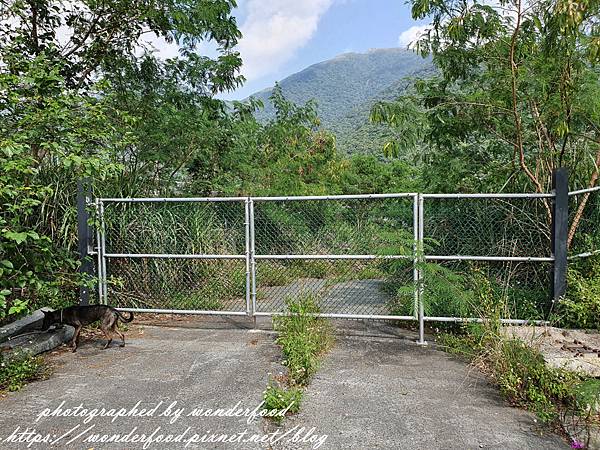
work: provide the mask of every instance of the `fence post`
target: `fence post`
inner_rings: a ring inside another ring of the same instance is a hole
[[[552,254],[554,258],[552,282],[551,290],[552,294],[551,301],[555,303],[566,294],[567,280],[567,248],[568,226],[569,215],[568,210],[568,170],[565,168],[558,168],[553,171],[552,176],[552,187],[555,195],[553,199],[552,210],[551,245]]]
[[[250,283],[251,293],[250,291],[251,314],[254,324],[254,328],[256,328],[256,311],[257,307],[256,302],[256,270],[255,247],[255,227],[254,204],[254,200],[250,196],[249,201],[249,240],[250,238],[249,247],[250,269]]]
[[[253,313],[251,311],[251,271],[250,240],[250,198],[248,197],[245,201],[245,220],[244,224],[245,228],[245,250],[246,280],[246,312],[248,316],[253,316]]]
[[[423,242],[424,238],[424,198],[422,194],[417,194],[417,217],[416,221],[417,225],[417,243],[416,247],[417,251],[417,261],[420,267],[418,268],[417,273],[418,280],[416,288],[417,289],[418,307],[419,333],[419,338],[416,344],[424,346],[427,345],[424,334],[424,315],[424,297],[423,274],[422,264],[424,261],[423,255],[424,251],[424,246]]]
[[[89,305],[89,288],[87,283],[93,278],[94,271],[93,262],[90,256],[90,249],[92,232],[89,223],[89,214],[87,208],[91,193],[90,180],[87,178],[78,180],[77,186],[77,222],[78,248],[80,263],[79,271],[83,276],[84,283],[80,286],[79,303],[82,305]]]

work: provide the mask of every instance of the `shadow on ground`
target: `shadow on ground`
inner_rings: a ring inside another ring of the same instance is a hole
[[[165,317],[150,319],[129,329],[127,347],[101,350],[104,341],[86,339],[76,354],[62,351],[48,356],[56,370],[50,379],[32,384],[0,401],[0,448],[27,448],[28,442],[16,442],[21,432],[33,430],[48,442],[34,443],[29,448],[143,449],[142,443],[98,443],[102,436],[169,435],[174,439],[182,435],[181,442],[156,442],[146,448],[167,449],[185,448],[186,441],[198,436],[187,448],[268,448],[279,449],[314,448],[314,442],[291,442],[292,437],[328,436],[321,448],[376,448],[465,449],[469,448],[536,449],[569,448],[558,436],[539,432],[532,415],[506,405],[485,379],[462,363],[435,349],[416,347],[411,331],[376,322],[336,322],[341,331],[334,348],[326,358],[322,368],[309,387],[300,414],[286,420],[279,430],[262,418],[249,421],[244,417],[188,416],[193,411],[221,408],[231,413],[235,407],[252,410],[259,404],[270,374],[281,371],[280,354],[266,320],[258,323],[259,332],[252,331],[254,323],[242,319],[196,318],[188,320]],[[132,414],[115,419],[97,416],[85,423],[90,410],[103,408]],[[242,433],[239,443],[204,443],[197,440],[214,433],[228,435],[232,440]],[[263,442],[243,442],[254,436],[264,438]],[[62,414],[70,417],[52,416],[59,406]],[[268,434],[273,432],[280,438],[276,443]],[[139,418],[143,408],[152,413]],[[136,405],[138,416],[131,413]]]

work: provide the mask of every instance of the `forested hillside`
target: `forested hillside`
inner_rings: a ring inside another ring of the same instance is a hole
[[[369,113],[374,102],[380,100],[392,100],[407,87],[413,85],[408,80],[430,75],[434,72],[431,59],[422,57],[414,52],[398,48],[371,50],[365,53],[346,53],[329,60],[315,64],[280,81],[279,84],[284,95],[296,104],[303,104],[310,100],[314,100],[323,127],[333,132],[337,139],[337,147],[343,153],[364,153],[381,155],[384,143],[392,136],[389,129],[369,123]],[[265,107],[256,113],[259,120],[264,121],[274,117],[275,112],[273,104],[268,99],[274,90],[266,89],[251,96],[262,101]]]

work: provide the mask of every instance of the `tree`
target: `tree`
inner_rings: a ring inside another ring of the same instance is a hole
[[[33,301],[46,303],[57,297],[60,289],[65,297],[77,287],[74,224],[74,210],[70,196],[75,192],[76,180],[81,177],[92,177],[99,179],[115,173],[119,168],[112,157],[125,141],[121,132],[113,127],[110,119],[116,114],[107,103],[107,99],[99,99],[78,95],[66,89],[58,68],[48,66],[44,55],[40,55],[22,67],[22,74],[18,75],[0,72],[0,142],[0,320],[7,314],[19,313]]]
[[[225,0],[194,0],[147,2],[124,0],[61,2],[49,0],[0,0],[0,166],[0,322],[6,313],[17,313],[34,304],[42,305],[73,300],[79,280],[76,273],[75,186],[81,176],[90,176],[97,183],[110,178],[112,183],[129,175],[125,169],[134,149],[148,160],[157,156],[151,138],[159,138],[158,145],[172,144],[163,151],[172,151],[180,142],[169,141],[181,128],[197,120],[198,110],[201,117],[211,117],[215,110],[214,94],[233,88],[244,80],[237,73],[241,65],[239,54],[232,49],[241,35],[231,11],[236,2]],[[180,56],[164,62],[145,50],[142,37],[149,32],[179,46]],[[218,57],[214,58],[199,56],[198,45],[204,39],[216,44]],[[134,166],[136,185],[149,185],[150,173]],[[209,126],[195,128],[183,139],[190,142]],[[145,117],[133,106],[150,108]],[[124,75],[131,75],[132,79],[122,83]],[[149,79],[154,73],[159,75],[156,80]]]
[[[402,96],[397,102],[377,104],[372,111],[372,120],[390,124],[402,135],[411,137],[410,144],[424,142],[430,150],[424,156],[427,169],[424,175],[446,173],[449,164],[459,173],[449,180],[463,189],[503,189],[508,186],[542,192],[550,189],[552,169],[562,166],[570,168],[573,187],[593,186],[597,183],[600,164],[600,72],[597,64],[600,60],[600,3],[595,0],[585,0],[576,4],[568,0],[544,0],[525,4],[520,0],[502,1],[495,6],[472,1],[433,0],[412,0],[412,14],[415,19],[431,18],[430,28],[414,45],[423,55],[432,54],[439,76],[416,82],[413,94]],[[443,177],[426,184],[449,189]],[[586,202],[582,202],[576,215],[581,215]],[[578,224],[575,219],[570,235]]]
[[[252,101],[249,105],[236,104],[236,109],[231,117],[230,128],[225,141],[229,144],[220,156],[220,168],[213,187],[222,192],[259,195],[302,195],[327,193],[334,189],[340,167],[340,159],[336,152],[334,137],[320,128],[320,122],[314,102],[308,102],[304,105],[296,105],[285,98],[280,87],[276,86],[270,99],[275,109],[275,118],[262,125],[249,113],[261,104]],[[198,174],[209,169],[202,166],[202,162],[197,160],[192,173]]]
[[[238,53],[232,50],[241,36],[234,17],[230,14],[237,3],[233,0],[190,0],[146,2],[135,0],[123,0],[62,2],[50,0],[1,0],[0,33],[1,58],[11,72],[17,73],[27,66],[23,63],[42,54],[60,68],[62,76],[69,87],[84,87],[99,77],[101,71],[125,60],[135,60],[137,52],[145,46],[140,38],[146,35],[154,35],[179,46],[182,59],[198,62],[196,56],[199,43],[204,40],[213,41],[217,46],[219,55],[216,60],[205,60],[210,67],[209,88],[213,93],[234,87],[243,80],[235,74],[242,64]]]

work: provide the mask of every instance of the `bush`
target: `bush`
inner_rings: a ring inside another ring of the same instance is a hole
[[[491,360],[493,377],[497,382],[503,394],[513,403],[520,406],[526,407],[532,411],[544,422],[548,423],[557,420],[561,411],[568,409],[577,408],[575,388],[581,380],[580,376],[567,370],[553,368],[546,366],[543,356],[536,350],[530,347],[525,343],[516,339],[504,339],[499,342],[497,355]]]
[[[15,353],[9,358],[4,358],[0,353],[0,390],[16,391],[19,390],[28,382],[43,378],[47,375],[48,370],[41,357],[36,357],[24,352]]]
[[[303,390],[297,387],[284,388],[269,384],[264,394],[264,409],[273,413],[269,417],[279,424],[282,422],[285,415],[281,414],[276,414],[287,410],[288,413],[296,414],[299,411],[303,396]]]
[[[85,96],[69,89],[68,82],[61,75],[64,68],[57,66],[55,59],[41,51],[36,57],[21,60],[18,71],[10,71],[5,64],[0,72],[0,170],[0,296],[0,322],[12,320],[36,307],[45,306],[51,301],[61,303],[73,298],[78,290],[80,280],[77,270],[76,210],[74,202],[76,180],[86,177],[100,179],[118,172],[119,165],[114,163],[113,151],[120,147],[123,135],[113,127],[114,111],[107,98],[96,95]]]
[[[566,297],[559,302],[558,310],[559,322],[561,326],[576,328],[591,328],[600,329],[600,258],[594,257],[578,263],[570,267],[568,273],[568,288]]]
[[[320,312],[315,294],[306,294],[297,299],[287,298],[286,303],[289,312],[286,316],[275,317],[274,322],[275,328],[280,334],[276,342],[281,346],[284,357],[284,365],[288,367],[290,384],[303,386],[307,384],[318,369],[321,355],[332,343],[331,327],[325,319],[314,317]]]
[[[478,323],[454,324],[448,323],[444,329],[445,331],[439,334],[436,339],[436,343],[445,351],[456,355],[471,361],[483,350],[483,341],[484,333],[483,326]]]

